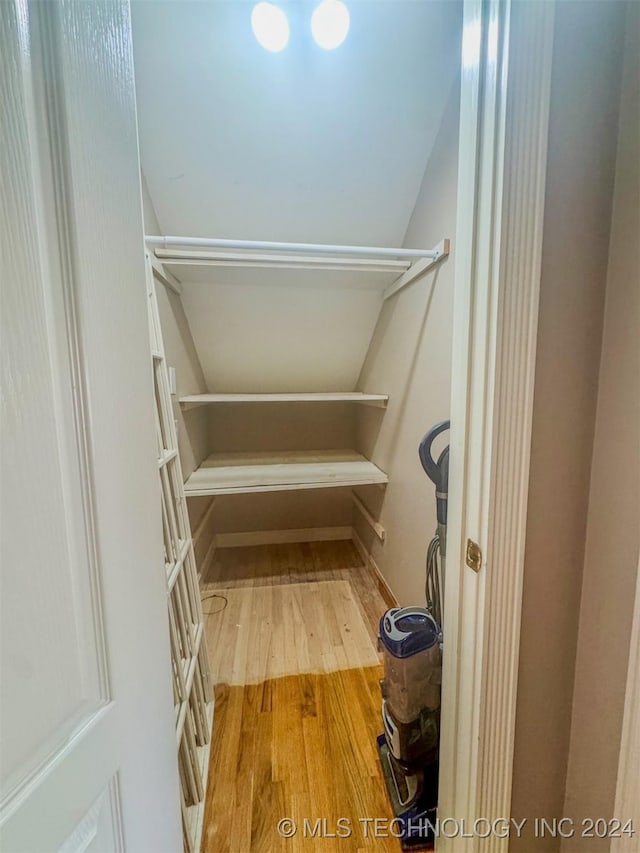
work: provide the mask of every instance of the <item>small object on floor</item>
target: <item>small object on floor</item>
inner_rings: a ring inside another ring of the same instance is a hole
[[[226,609],[228,603],[228,599],[223,595],[216,593],[212,593],[210,594],[206,594],[201,596],[201,602],[203,603],[208,600],[216,598],[221,599],[223,603],[215,609],[203,610],[203,615],[214,615],[220,613]]]

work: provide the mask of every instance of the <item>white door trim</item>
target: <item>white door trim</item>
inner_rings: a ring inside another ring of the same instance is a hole
[[[464,9],[458,209],[454,311],[450,507],[448,539],[439,816],[472,822],[477,818],[509,817],[510,809],[521,604],[544,201],[554,4],[522,0],[466,0]],[[486,839],[439,837],[437,851],[507,850],[509,841],[493,835]],[[467,538],[479,543],[484,555],[478,575],[464,564]]]

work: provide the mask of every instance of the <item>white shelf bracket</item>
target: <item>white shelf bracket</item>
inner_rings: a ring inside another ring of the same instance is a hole
[[[425,257],[413,263],[406,272],[388,286],[383,293],[383,300],[386,300],[430,270],[448,256],[450,252],[450,243],[449,239],[443,239],[435,248],[431,257]]]
[[[369,525],[373,530],[380,541],[384,543],[386,536],[386,531],[383,525],[382,525],[375,519],[373,517],[365,505],[356,494],[353,490],[352,493],[352,498],[354,505],[360,512]]]

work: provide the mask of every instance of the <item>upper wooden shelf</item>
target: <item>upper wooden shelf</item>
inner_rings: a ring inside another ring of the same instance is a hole
[[[236,494],[352,486],[388,483],[388,476],[373,463],[353,450],[320,450],[316,451],[265,452],[220,452],[211,454],[187,480],[184,487],[186,496]]]
[[[185,409],[207,404],[242,403],[265,403],[324,402],[354,402],[383,407],[387,407],[388,395],[376,394],[369,394],[361,392],[302,392],[300,393],[264,393],[254,394],[232,393],[209,393],[183,396],[179,398],[180,405]]]

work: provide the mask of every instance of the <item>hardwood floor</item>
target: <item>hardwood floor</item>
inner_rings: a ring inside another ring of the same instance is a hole
[[[377,623],[386,606],[375,580],[351,542],[320,542],[224,549],[217,552],[202,589],[212,673],[217,692],[202,849],[207,853],[295,853],[312,850],[346,853],[370,849],[398,852],[401,845],[385,828],[393,816],[387,800],[375,743],[380,730],[380,679],[382,672],[376,647]],[[291,839],[280,836],[277,826],[282,818],[291,818],[298,829]],[[376,833],[370,818],[384,819]]]
[[[352,540],[287,544],[218,549],[201,587],[204,596],[216,591],[231,589],[271,586],[318,581],[341,580],[349,583],[375,646],[380,615],[386,608],[394,605],[392,601],[385,602],[379,589],[378,580],[369,568],[365,566]]]

